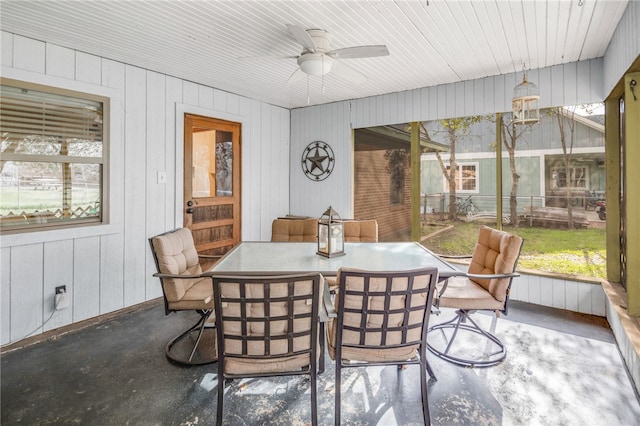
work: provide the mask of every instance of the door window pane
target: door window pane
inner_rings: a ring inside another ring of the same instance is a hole
[[[215,170],[216,176],[216,196],[233,196],[233,154],[232,133],[230,132],[218,131],[216,141],[216,166]]]
[[[192,183],[192,194],[194,198],[202,197],[233,196],[232,165],[233,160],[232,139],[232,133],[228,132],[203,129],[198,132],[195,128],[192,137],[193,142],[192,155],[193,178]]]

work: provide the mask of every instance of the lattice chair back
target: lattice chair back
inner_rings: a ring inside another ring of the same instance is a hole
[[[311,376],[312,417],[313,425],[317,420],[317,404],[316,379],[319,351],[319,303],[322,298],[322,275],[312,274],[277,276],[213,276],[214,295],[218,333],[219,362],[218,367],[218,424],[222,424],[224,387],[226,378],[296,375],[307,375]]]

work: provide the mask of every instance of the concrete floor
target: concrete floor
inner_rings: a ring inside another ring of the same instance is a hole
[[[167,361],[163,352],[165,343],[197,318],[196,314],[185,312],[165,317],[162,305],[158,303],[87,328],[20,349],[6,351],[1,357],[1,424],[6,425],[75,424],[94,425],[207,425],[216,423],[216,364],[193,367],[178,366]],[[496,332],[507,343],[508,355],[503,364],[487,369],[473,369],[458,367],[429,355],[429,360],[439,379],[428,384],[432,425],[640,425],[640,404],[628,377],[612,335],[604,319],[513,301],[508,316],[498,319],[478,313],[474,317]],[[346,370],[343,374],[343,425],[423,425],[417,365],[404,370],[388,367]],[[225,397],[225,425],[310,425],[309,381],[299,377],[235,381],[227,387]],[[319,425],[334,424],[334,368],[327,355],[327,369],[318,382]],[[452,310],[432,317],[432,323],[450,318]]]

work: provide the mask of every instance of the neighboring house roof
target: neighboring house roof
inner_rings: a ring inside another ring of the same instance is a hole
[[[582,124],[591,128],[604,134],[604,125],[586,117],[572,111],[568,107],[560,108],[560,113],[568,119],[572,119],[578,123]]]
[[[411,141],[411,136],[409,132],[398,126],[380,126],[355,130],[356,147],[356,151],[363,151],[397,149],[410,149]],[[440,143],[426,138],[421,134],[420,144],[422,148],[426,148],[430,151],[437,151],[448,152],[450,149],[449,145]]]

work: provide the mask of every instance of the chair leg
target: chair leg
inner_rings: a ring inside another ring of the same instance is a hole
[[[428,399],[427,374],[427,370],[431,370],[425,356],[424,359],[420,374],[421,385],[422,401],[424,417],[424,425],[431,425],[430,417],[430,413]]]
[[[336,358],[335,367],[335,425],[340,426],[341,416],[341,360]]]
[[[210,310],[206,311],[199,311],[200,318],[194,325],[167,343],[165,347],[165,354],[168,359],[178,364],[193,365],[200,365],[212,363],[217,361],[217,356],[213,356],[200,361],[193,361],[193,359],[205,329],[207,325],[207,321],[212,312]],[[188,358],[182,358],[177,356],[172,353],[172,349],[176,343],[187,337],[197,330],[198,335]]]
[[[219,374],[218,377],[218,401],[216,411],[216,426],[222,426],[223,422],[223,405],[225,385],[225,381],[224,377]]]
[[[224,365],[224,360],[222,355],[217,367],[217,377],[218,381],[217,390],[218,394],[216,412],[216,426],[222,426],[223,422],[223,407],[225,386]]]
[[[453,329],[453,332],[444,351],[439,350],[429,343],[427,343],[427,348],[433,353],[440,358],[458,365],[469,367],[488,367],[493,366],[501,362],[506,356],[506,348],[500,339],[491,333],[483,329],[463,310],[458,310],[455,318],[429,328],[429,333],[435,330],[440,330],[444,333],[444,329]],[[449,352],[455,341],[457,335],[460,330],[472,332],[482,336],[495,344],[499,349],[479,359],[471,359],[459,357],[449,354]]]
[[[437,378],[429,362],[425,359],[425,367],[427,372],[428,372],[430,379],[437,381]]]
[[[312,426],[317,426],[318,421],[317,404],[317,381],[316,370],[311,371],[311,406]]]
[[[205,328],[206,323],[206,319],[208,319],[209,315],[206,315],[208,316],[202,318],[202,324],[199,329],[195,344],[194,345],[192,350],[188,359],[189,362],[193,362],[192,361],[195,354],[201,339]]]

